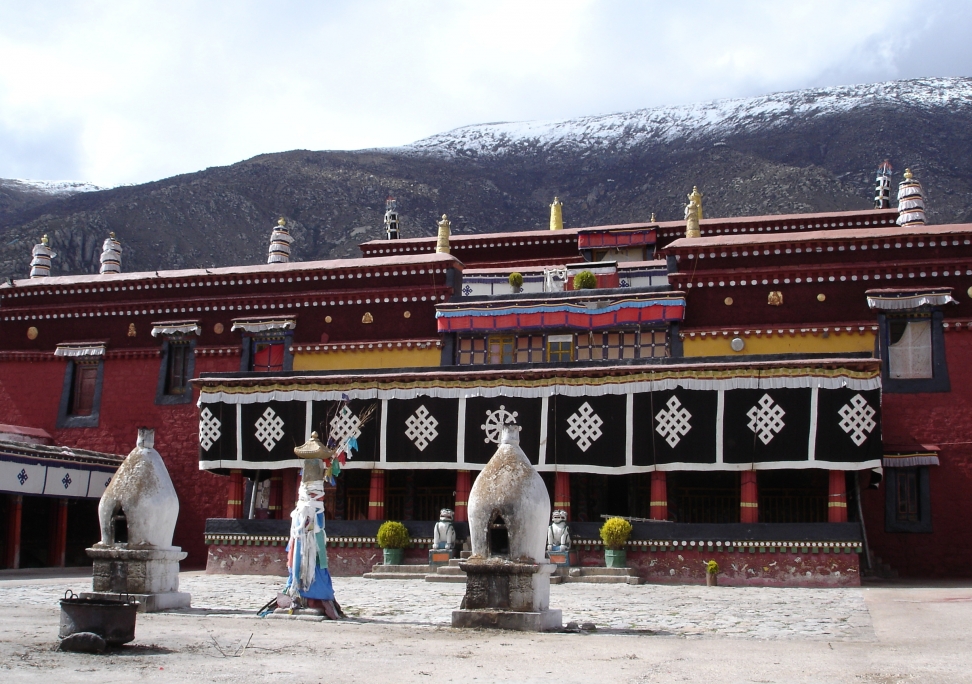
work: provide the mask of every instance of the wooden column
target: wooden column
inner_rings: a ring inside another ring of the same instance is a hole
[[[9,495],[7,505],[7,544],[5,550],[4,567],[10,569],[20,569],[21,540],[23,499],[22,495]]]
[[[758,499],[757,474],[755,470],[741,471],[740,523],[758,523]]]
[[[456,487],[456,499],[454,507],[455,519],[456,522],[464,522],[468,521],[467,509],[469,493],[471,489],[471,478],[469,470],[457,470]]]
[[[828,522],[837,523],[847,522],[848,518],[847,511],[846,480],[844,471],[829,471]]]
[[[239,518],[243,517],[243,507],[244,479],[241,470],[237,469],[230,470],[230,481],[228,489],[227,509],[226,518]]]
[[[51,501],[51,516],[49,528],[49,539],[47,561],[48,567],[64,567],[66,559],[67,523],[68,499],[61,498]]]
[[[571,521],[571,502],[570,479],[570,474],[565,472],[555,472],[554,499],[553,505],[554,509],[559,509],[564,510],[567,514],[567,519]]]
[[[667,484],[666,472],[656,471],[651,472],[650,489],[650,518],[653,520],[668,520]]]
[[[382,470],[371,470],[371,476],[369,497],[368,520],[384,520],[385,496],[385,472]]]
[[[289,468],[282,471],[281,500],[281,518],[286,520],[294,509],[297,498],[298,486],[298,476],[299,470],[295,468]]]
[[[270,485],[268,509],[270,519],[282,519],[283,515],[282,507],[283,495],[283,479],[282,472],[278,470],[272,472],[270,479]]]

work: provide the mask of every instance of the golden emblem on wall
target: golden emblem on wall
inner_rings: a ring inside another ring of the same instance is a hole
[[[372,314],[369,312],[367,312],[363,315],[362,319],[362,323],[364,324],[368,324],[372,323],[374,319],[373,318]]]
[[[331,323],[333,319],[332,318],[332,317],[328,315],[328,316],[325,317],[325,323]]]
[[[130,323],[128,328],[127,335],[129,337],[136,337],[137,333],[136,332],[135,324],[134,323]]]
[[[724,304],[730,307],[733,303],[733,298],[731,297],[726,297],[724,300]]]
[[[403,315],[405,319],[406,318],[410,318],[411,314],[410,311],[405,311]]]
[[[218,322],[214,325],[213,330],[215,334],[221,334],[224,330],[224,325]]]
[[[29,340],[35,340],[38,336],[39,332],[37,327],[32,326],[27,329],[27,336]]]
[[[817,295],[817,300],[820,302],[824,302],[826,299],[826,295],[822,293],[821,293]]]
[[[779,306],[783,304],[783,296],[781,291],[771,291],[768,296],[768,304],[772,306]]]

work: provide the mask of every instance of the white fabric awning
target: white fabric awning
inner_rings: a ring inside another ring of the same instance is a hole
[[[283,317],[279,318],[267,317],[259,318],[234,319],[231,329],[232,331],[241,330],[251,333],[270,331],[293,330],[296,325],[296,319],[292,317]]]
[[[877,295],[867,295],[867,301],[870,309],[885,310],[897,310],[916,309],[922,306],[942,306],[948,304],[957,304],[958,302],[948,293],[918,293],[899,296]]]
[[[195,320],[191,321],[156,322],[152,323],[151,336],[186,335],[192,334],[201,335],[202,330],[199,321]]]
[[[82,358],[86,357],[93,358],[103,357],[105,355],[106,347],[104,343],[63,343],[57,345],[55,352],[55,356],[75,358]]]

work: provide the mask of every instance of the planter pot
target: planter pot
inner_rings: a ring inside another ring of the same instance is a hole
[[[395,549],[387,548],[383,550],[383,561],[384,565],[402,565],[404,549]]]
[[[59,602],[61,607],[59,637],[64,638],[79,632],[90,632],[100,635],[109,645],[119,645],[131,642],[135,637],[136,614],[138,605],[135,601],[113,601],[77,598],[69,589],[68,594]]]
[[[627,568],[626,557],[626,550],[622,549],[618,550],[610,549],[605,549],[605,566],[609,568]]]
[[[717,586],[718,582],[717,581],[717,574],[706,572],[706,580],[707,586],[711,587],[713,586]]]

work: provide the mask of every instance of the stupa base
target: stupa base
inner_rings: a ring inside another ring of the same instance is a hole
[[[452,611],[452,627],[457,628],[486,628],[533,632],[558,631],[563,628],[562,613],[561,609],[536,612],[519,612],[489,609],[473,610],[461,609]]]

